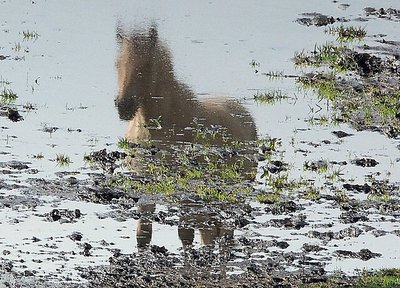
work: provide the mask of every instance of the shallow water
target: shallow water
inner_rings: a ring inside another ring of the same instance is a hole
[[[345,178],[361,184],[365,175],[380,172],[376,179],[388,179],[393,182],[400,182],[399,142],[374,132],[365,131],[359,132],[344,124],[334,127],[309,125],[307,119],[331,113],[324,102],[319,100],[310,92],[299,91],[293,78],[270,80],[260,72],[282,71],[286,74],[299,75],[291,60],[295,51],[312,48],[316,42],[321,43],[334,38],[321,32],[323,28],[301,26],[294,21],[303,12],[315,12],[354,19],[362,15],[362,9],[368,6],[393,7],[397,1],[353,1],[347,9],[331,1],[285,1],[207,1],[119,1],[118,5],[112,1],[35,1],[31,2],[5,1],[0,2],[0,55],[9,55],[20,60],[7,59],[0,62],[0,78],[12,83],[6,86],[18,94],[17,105],[33,104],[37,109],[23,112],[24,121],[14,123],[0,117],[1,163],[13,160],[30,162],[29,167],[39,170],[34,174],[24,173],[0,174],[0,178],[10,183],[33,177],[53,179],[57,171],[77,171],[79,179],[92,170],[83,162],[83,156],[105,147],[115,151],[119,137],[130,136],[135,139],[146,136],[149,131],[130,131],[129,126],[134,116],[140,123],[140,116],[135,109],[127,112],[130,117],[123,117],[114,101],[122,92],[133,94],[128,85],[124,86],[118,77],[119,60],[123,52],[118,32],[127,39],[139,39],[135,45],[156,45],[154,54],[142,54],[142,62],[156,61],[148,76],[139,64],[124,60],[127,68],[137,64],[142,76],[136,81],[143,84],[142,90],[157,97],[146,104],[147,110],[160,106],[167,108],[159,94],[173,95],[179,102],[167,103],[180,112],[168,119],[171,110],[165,110],[163,126],[174,131],[167,135],[151,131],[159,142],[191,141],[185,137],[185,128],[194,116],[207,119],[212,124],[215,113],[232,125],[227,129],[241,139],[251,140],[255,137],[250,130],[254,129],[259,137],[271,136],[282,139],[283,158],[293,165],[292,176],[319,177],[302,169],[305,160],[349,161],[355,158],[367,157],[376,159],[380,165],[366,169],[351,164],[340,169]],[[395,243],[397,236],[390,234],[377,238],[366,233],[358,238],[329,243],[328,253],[344,247],[356,251],[366,246],[384,256],[367,262],[351,259],[337,259],[326,268],[331,271],[339,268],[346,272],[364,268],[396,267],[400,252],[395,246],[381,243]],[[138,224],[134,219],[117,226],[110,217],[99,221],[95,214],[110,211],[111,207],[96,204],[59,202],[61,208],[85,206],[83,210],[90,211],[79,228],[92,234],[87,238],[98,242],[108,234],[118,248],[129,254],[136,249],[135,230]],[[29,211],[10,211],[3,209],[0,214],[1,230],[15,236],[1,239],[2,250],[24,246],[25,252],[41,248],[24,242],[31,237],[45,238],[59,230],[56,222],[46,226],[46,230],[30,230],[41,222]],[[271,227],[258,229],[267,219],[262,218],[242,231],[235,231],[235,237],[258,230],[257,237],[268,239],[270,235],[291,240],[290,251],[298,251],[309,238],[303,235],[308,231],[289,231]],[[177,251],[181,246],[176,227],[153,224],[152,244],[165,245],[170,251]],[[380,33],[388,34],[387,38],[397,40],[398,22],[372,19],[367,22],[349,22],[365,27],[369,35]],[[254,93],[278,89],[291,98],[273,105],[257,104],[253,99]],[[305,213],[319,224],[325,221],[331,223],[334,215],[340,212],[328,207],[313,205]],[[368,224],[389,231],[397,228],[397,219],[381,223],[378,219]],[[67,167],[58,166],[55,159],[58,154],[67,154],[73,163]],[[38,269],[27,255],[22,253],[3,258],[11,259],[24,258],[29,269]],[[332,134],[332,130],[342,130],[356,135],[340,141]],[[100,247],[98,258],[88,260],[88,264],[104,264],[111,252],[102,255]],[[64,224],[60,236],[64,239],[78,227]],[[38,39],[24,39],[21,32],[26,30],[38,32]],[[139,37],[150,38],[151,29],[155,29],[158,35],[155,43],[149,43]],[[21,217],[21,213],[30,219],[17,224],[9,224],[10,218]],[[51,201],[38,208],[35,213],[48,212]],[[332,145],[310,146],[310,142],[320,144],[322,140],[330,140]],[[261,64],[256,74],[250,63],[254,60]],[[233,114],[246,115],[235,122],[228,118]],[[200,233],[196,230],[194,243],[200,244]],[[42,131],[47,127],[58,127],[53,133]],[[366,43],[374,43],[374,37],[367,37]],[[60,246],[59,251],[67,251],[69,246]],[[343,224],[335,223],[335,229],[342,229]],[[296,150],[309,150],[306,156]],[[101,229],[91,231],[93,224]],[[157,118],[157,109],[150,117]],[[68,265],[72,268],[76,262],[70,261]],[[43,159],[33,158],[42,153]],[[247,134],[240,130],[247,126]],[[237,103],[228,108],[227,103]],[[42,270],[50,269],[42,264]],[[120,238],[122,234],[131,238]],[[324,108],[317,112],[319,106]]]

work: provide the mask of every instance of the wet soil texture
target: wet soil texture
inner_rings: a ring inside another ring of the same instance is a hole
[[[368,281],[385,280],[389,287],[399,287],[400,187],[400,41],[398,33],[399,9],[392,1],[356,3],[340,3],[336,1],[266,1],[259,3],[232,1],[188,3],[163,1],[110,3],[104,1],[75,3],[1,1],[0,9],[0,170],[0,287],[320,287],[367,286]],[[94,12],[89,19],[86,11]]]

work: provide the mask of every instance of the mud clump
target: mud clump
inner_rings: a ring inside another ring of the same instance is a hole
[[[338,130],[340,131],[333,131],[332,134],[333,134],[337,137],[339,138],[343,138],[355,135],[353,134],[352,134],[342,131]]]
[[[359,222],[360,221],[368,221],[368,217],[366,215],[359,213],[355,211],[346,211],[348,212],[343,212],[339,217],[342,222],[346,224]]]
[[[379,257],[383,256],[379,253],[374,253],[372,252],[368,249],[362,249],[358,252],[354,252],[345,250],[336,250],[335,252],[339,257],[350,258],[354,258],[359,259],[365,261],[367,261],[373,258]]]
[[[355,159],[351,161],[351,163],[357,166],[366,167],[374,167],[380,163],[374,159],[370,158],[358,158],[360,159]]]
[[[14,122],[22,121],[24,118],[19,114],[18,110],[10,108],[8,108],[7,115],[10,120]]]
[[[318,13],[304,13],[301,15],[306,17],[299,18],[295,21],[302,25],[309,26],[317,26],[317,27],[330,25],[336,22],[344,22],[347,20],[343,18],[334,18],[333,16],[329,16]]]
[[[89,155],[84,157],[84,160],[90,162],[98,164],[104,171],[108,173],[113,174],[115,169],[117,168],[117,161],[124,159],[127,155],[127,154],[123,152],[113,151],[109,152],[108,153],[106,149],[101,149],[101,150],[90,153]]]
[[[48,215],[48,219],[53,222],[58,221],[61,223],[73,223],[77,221],[75,220],[81,218],[81,213],[79,209],[72,210],[64,209],[53,209]]]
[[[379,8],[368,7],[364,8],[364,11],[367,17],[368,16],[375,16],[379,18],[384,18],[390,20],[396,20],[396,21],[400,20],[400,10],[392,8],[386,8],[388,9],[383,8]]]
[[[355,52],[354,55],[354,60],[359,70],[359,74],[362,76],[366,76],[371,75],[382,72],[384,68],[382,64],[382,59],[368,53],[359,53]]]
[[[283,227],[287,229],[294,229],[298,230],[306,226],[306,225],[310,225],[305,221],[305,217],[304,215],[300,215],[297,217],[290,217],[282,219],[272,219],[269,223],[270,226],[275,227]]]

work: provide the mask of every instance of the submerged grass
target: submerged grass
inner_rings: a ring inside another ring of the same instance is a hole
[[[11,89],[5,88],[0,92],[0,98],[1,104],[11,104],[15,102],[18,97],[16,93],[14,93]]]
[[[63,167],[68,166],[73,162],[71,161],[69,156],[64,154],[58,154],[57,153],[56,158],[57,165]]]
[[[337,72],[341,72],[356,69],[356,65],[354,57],[353,52],[350,48],[344,45],[338,45],[334,43],[328,42],[321,45],[315,45],[314,50],[310,52],[301,51],[295,53],[293,60],[296,67],[312,66],[318,68],[324,66],[334,69]]]
[[[253,189],[253,181],[255,177],[256,164],[249,155],[257,152],[256,142],[238,142],[224,134],[223,129],[211,129],[207,127],[200,126],[192,131],[194,135],[201,133],[201,137],[196,138],[196,143],[174,145],[173,149],[159,150],[152,145],[148,147],[136,145],[121,137],[118,142],[118,147],[126,153],[125,162],[130,162],[123,167],[135,172],[134,175],[127,173],[117,173],[115,179],[108,184],[122,189],[129,193],[159,193],[167,195],[179,193],[187,193],[194,195],[206,201],[214,200],[228,202],[236,202],[248,195]],[[214,141],[217,137],[224,140],[223,144],[213,145]],[[153,153],[156,149],[159,153]]]
[[[261,104],[274,104],[288,98],[288,97],[286,94],[279,90],[271,90],[273,91],[263,92],[264,93],[257,92],[253,97],[254,101]]]
[[[360,41],[364,39],[366,35],[366,31],[365,28],[358,26],[347,26],[341,25],[334,27],[330,27],[325,30],[325,33],[337,36],[337,41],[341,43],[345,42]]]
[[[309,67],[318,71],[295,78],[301,89],[313,90],[319,98],[329,100],[341,120],[351,123],[357,129],[367,129],[371,127],[382,132],[390,137],[395,137],[400,134],[400,91],[398,85],[392,84],[400,81],[399,73],[393,68],[397,65],[393,57],[381,58],[363,51],[359,52],[349,46],[350,41],[361,40],[366,36],[366,31],[363,27],[346,26],[330,27],[326,32],[337,36],[337,42],[331,42],[315,45],[314,49],[310,51],[295,52],[293,60],[296,67]]]
[[[35,31],[30,31],[29,29],[27,30],[22,31],[22,35],[24,40],[37,40],[40,35]]]

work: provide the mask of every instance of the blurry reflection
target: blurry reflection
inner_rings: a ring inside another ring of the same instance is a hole
[[[186,257],[186,252],[192,248],[195,237],[195,230],[199,230],[201,245],[207,247],[211,254],[215,247],[219,247],[219,253],[223,256],[227,251],[229,252],[233,240],[234,230],[226,227],[218,221],[216,216],[206,212],[196,213],[193,207],[182,207],[184,214],[180,219],[181,226],[178,227],[178,236],[182,244],[182,246]],[[146,250],[150,245],[152,238],[152,220],[156,207],[156,203],[138,203],[137,212],[140,216],[140,217],[137,223],[136,236],[138,252]]]
[[[230,254],[233,243],[234,230],[227,227],[220,222],[217,215],[203,211],[195,211],[197,210],[201,210],[201,208],[196,209],[195,205],[191,205],[191,207],[182,207],[184,216],[179,219],[183,226],[178,228],[178,234],[181,241],[184,252],[184,260],[185,266],[190,267],[192,261],[193,261],[191,253],[193,246],[193,242],[195,234],[195,229],[198,229],[200,236],[201,245],[206,249],[202,250],[208,255],[208,259],[212,259],[216,256],[218,260],[216,262],[212,261],[205,264],[208,268],[217,265],[219,266],[221,277],[224,277],[226,272],[226,263],[229,259]],[[215,254],[217,248],[219,253]]]
[[[144,204],[139,204],[137,210],[137,211],[140,215],[140,217],[137,224],[136,236],[137,242],[137,247],[139,252],[145,250],[149,245],[151,241],[152,237],[152,223],[151,219],[152,215],[155,211],[155,203],[148,203]]]
[[[119,48],[116,64],[118,75],[118,92],[116,103],[120,119],[129,121],[125,137],[131,142],[142,144],[146,143],[150,140],[165,142],[195,142],[195,134],[188,128],[198,124],[204,127],[222,127],[228,136],[238,141],[251,141],[256,139],[256,131],[254,121],[244,107],[236,101],[222,97],[196,97],[195,93],[185,84],[178,80],[174,72],[171,53],[168,48],[160,39],[158,35],[157,27],[150,27],[148,31],[124,33],[121,29],[117,29],[117,37]],[[195,230],[199,231],[201,242],[211,253],[217,247],[221,256],[231,248],[234,231],[222,225],[214,215],[197,211],[195,207],[190,207],[181,219],[182,226],[178,227],[178,235],[185,253],[191,250],[195,237]],[[151,215],[155,210],[155,205],[139,205],[138,210],[141,214],[137,229],[137,244],[139,252],[149,246],[152,236],[152,228]],[[211,140],[214,145],[222,144],[222,137],[216,137]]]
[[[119,49],[116,63],[118,74],[118,95],[116,101],[120,119],[130,121],[125,136],[133,143],[144,143],[151,139],[165,141],[179,141],[192,142],[193,138],[192,132],[186,128],[193,126],[193,119],[198,119],[206,128],[215,125],[224,127],[229,135],[236,140],[253,140],[257,137],[253,120],[244,107],[235,101],[220,97],[208,97],[204,99],[198,99],[188,86],[176,79],[173,68],[171,53],[158,36],[157,27],[151,27],[146,33],[137,32],[125,33],[118,29],[117,34]]]

